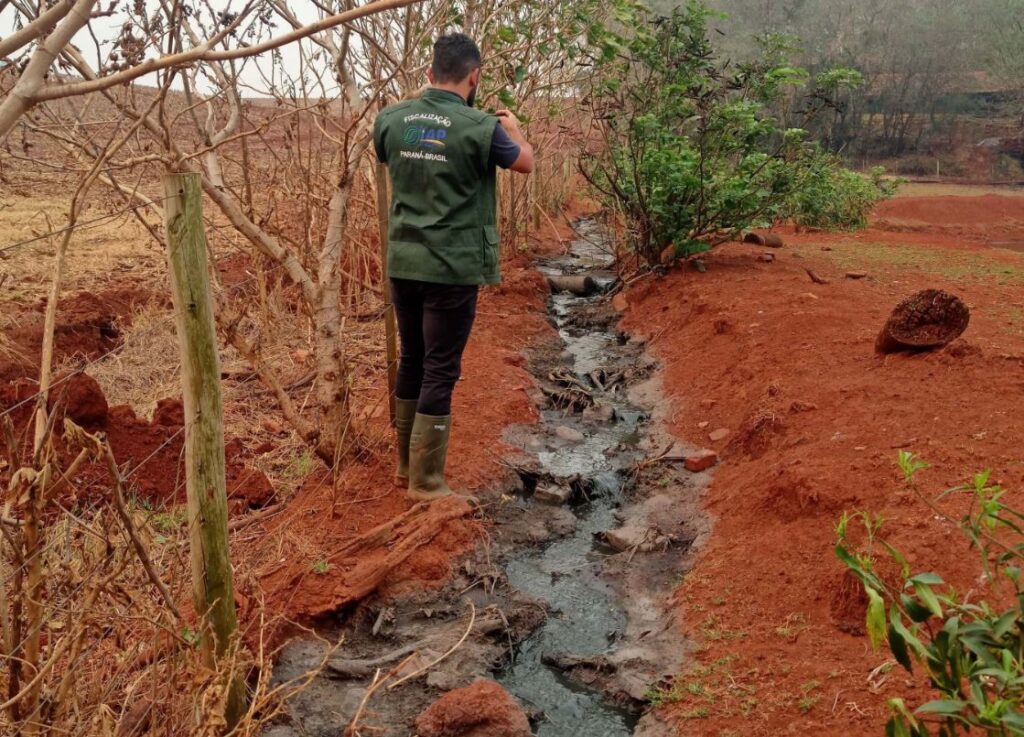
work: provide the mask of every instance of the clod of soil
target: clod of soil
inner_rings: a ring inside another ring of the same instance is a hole
[[[93,378],[82,372],[69,376],[55,378],[55,390],[49,395],[48,408],[51,413],[55,407],[63,407],[64,415],[89,431],[105,427],[109,408],[106,398],[98,382]]]
[[[713,450],[703,449],[688,456],[684,459],[684,465],[686,469],[694,473],[699,473],[707,470],[713,466],[718,462],[718,454]]]
[[[166,398],[158,401],[157,406],[153,413],[152,424],[168,427],[178,427],[185,425],[184,409],[182,401],[178,399]]]
[[[490,681],[480,680],[467,687],[449,692],[423,712],[415,721],[418,737],[528,737],[532,734],[527,717],[516,701],[498,684]]]
[[[902,350],[940,347],[948,344],[964,333],[970,321],[970,311],[960,298],[942,290],[929,289],[916,293],[899,304],[894,310],[876,340],[876,350],[881,353],[890,353]]]

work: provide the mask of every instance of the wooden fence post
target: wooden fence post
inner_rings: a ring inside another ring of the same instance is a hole
[[[185,425],[185,469],[194,606],[197,616],[202,616],[201,647],[207,665],[214,669],[235,642],[237,626],[229,548],[224,438],[219,359],[207,259],[207,249],[202,212],[202,188],[199,174],[166,174],[164,178],[167,255],[180,349]],[[245,710],[244,685],[236,672],[231,674],[226,715],[229,729],[238,722]]]
[[[395,312],[392,302],[388,274],[387,258],[388,242],[389,204],[388,187],[388,173],[385,164],[377,163],[375,171],[376,177],[376,199],[380,240],[382,288],[385,308],[384,312],[389,409],[391,424],[395,425],[397,408],[396,393],[398,362],[398,344]]]

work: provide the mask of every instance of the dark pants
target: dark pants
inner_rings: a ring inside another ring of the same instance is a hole
[[[461,359],[475,319],[478,287],[440,284],[401,279],[391,279],[391,291],[401,343],[401,349],[396,392],[398,398],[408,400],[418,399],[418,412],[425,415],[446,416],[450,414],[453,389],[461,374]]]

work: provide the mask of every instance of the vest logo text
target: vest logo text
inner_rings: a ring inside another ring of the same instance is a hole
[[[428,128],[420,126],[410,126],[405,129],[403,136],[403,140],[407,145],[414,146],[425,151],[441,151],[446,147],[447,131],[442,128]]]

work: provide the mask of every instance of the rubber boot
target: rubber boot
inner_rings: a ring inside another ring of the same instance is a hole
[[[409,481],[409,469],[410,439],[415,418],[418,400],[412,400],[396,399],[396,417],[395,422],[396,428],[398,461],[395,476],[395,486],[407,489]]]
[[[451,416],[433,416],[416,413],[410,440],[409,479],[407,498],[417,502],[434,500],[452,495],[452,491],[446,483],[444,475],[451,422]]]

